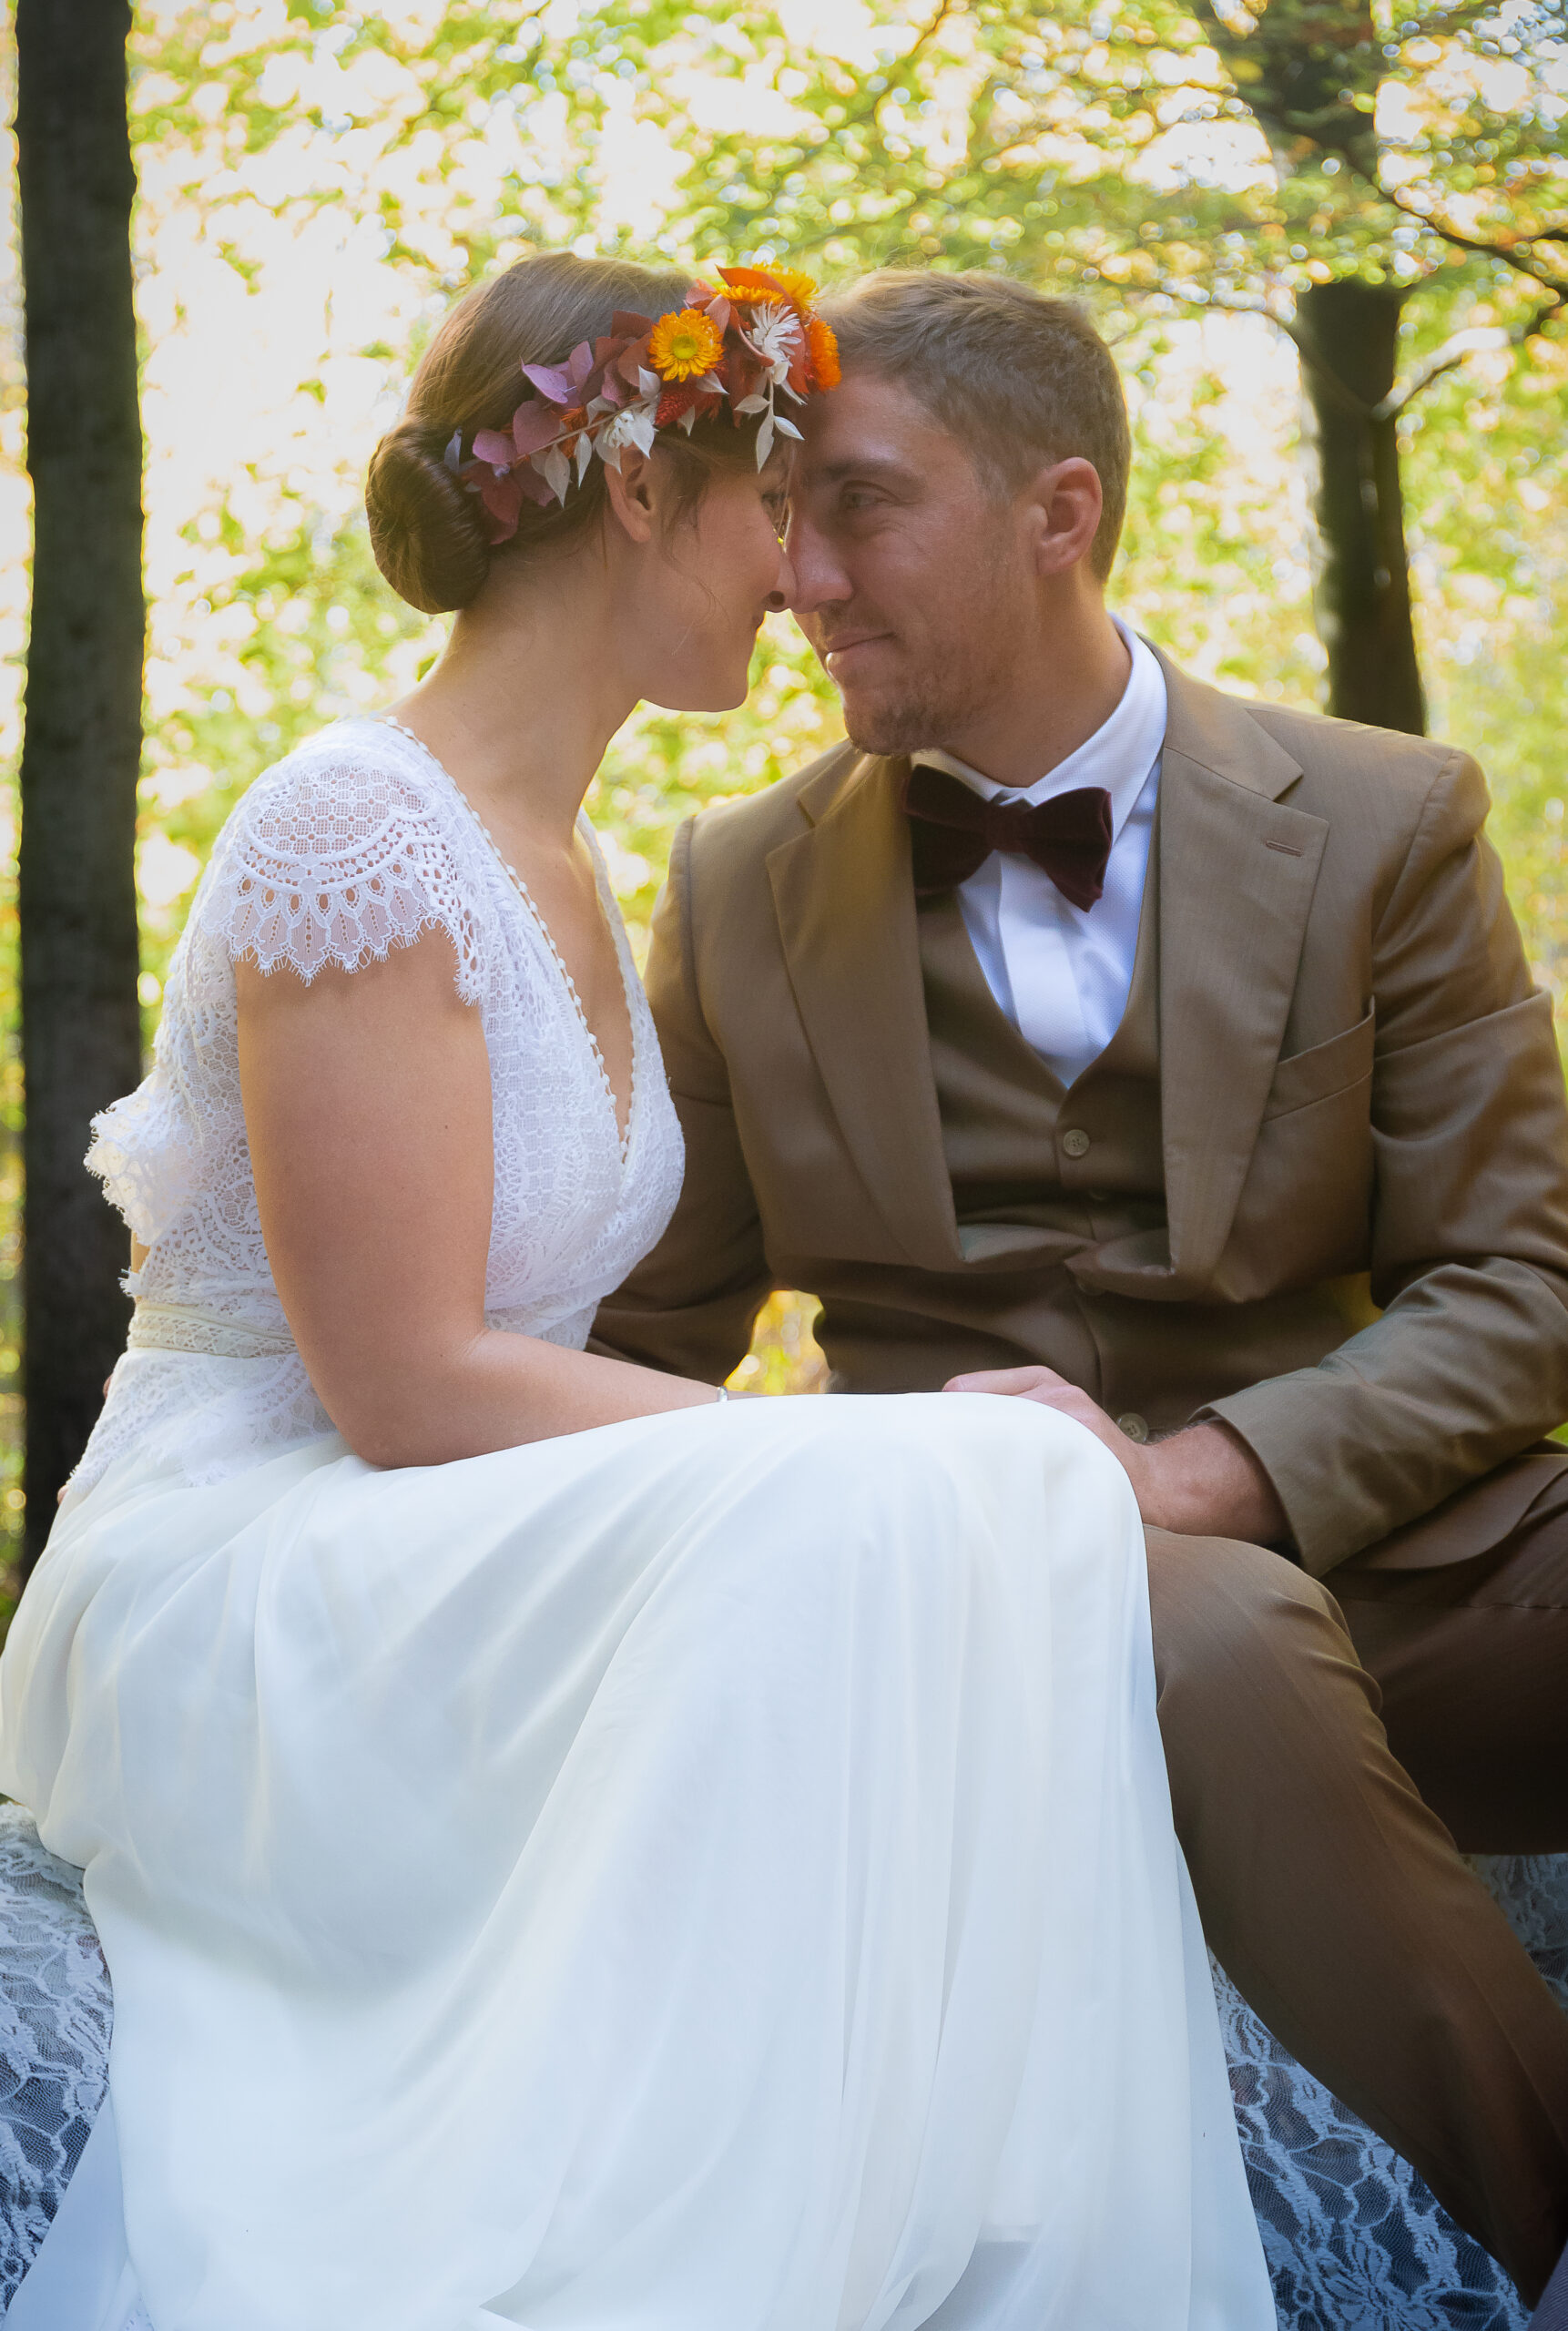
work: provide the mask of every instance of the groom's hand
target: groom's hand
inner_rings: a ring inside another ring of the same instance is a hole
[[[1088,1395],[1046,1367],[1033,1366],[955,1376],[943,1388],[945,1391],[993,1394],[1024,1399],[1053,1409],[1080,1423],[1109,1449],[1128,1475],[1145,1523],[1184,1534],[1216,1534],[1270,1545],[1287,1535],[1287,1519],[1269,1478],[1249,1449],[1225,1426],[1216,1423],[1194,1424],[1159,1442],[1135,1443]]]

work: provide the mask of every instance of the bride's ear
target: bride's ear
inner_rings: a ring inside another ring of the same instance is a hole
[[[652,458],[634,446],[623,447],[619,469],[606,465],[606,484],[611,514],[633,542],[643,545],[652,540],[656,530],[657,488]]]

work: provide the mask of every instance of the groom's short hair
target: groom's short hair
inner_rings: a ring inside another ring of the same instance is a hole
[[[1100,478],[1104,507],[1088,561],[1102,582],[1110,573],[1125,518],[1131,446],[1125,396],[1112,353],[1081,301],[1043,294],[999,274],[884,269],[868,274],[821,303],[846,366],[862,368],[906,385],[942,425],[968,445],[985,481],[1001,494],[1015,493],[1042,464],[1077,456],[1091,461]]]

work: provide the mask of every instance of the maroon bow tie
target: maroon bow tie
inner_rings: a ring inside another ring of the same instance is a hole
[[[1102,788],[1083,788],[1058,795],[1037,806],[987,800],[949,772],[917,763],[903,779],[902,805],[910,824],[915,892],[922,898],[950,889],[969,879],[993,851],[1025,856],[1044,870],[1071,904],[1086,911],[1100,899],[1113,837],[1110,793]]]

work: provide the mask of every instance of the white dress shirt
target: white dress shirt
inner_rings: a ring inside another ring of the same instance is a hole
[[[925,751],[913,758],[952,774],[985,799],[1033,806],[1082,787],[1104,787],[1110,794],[1113,837],[1102,898],[1087,911],[1073,906],[1044,870],[1024,857],[994,852],[956,892],[977,959],[999,1007],[1066,1086],[1106,1047],[1123,1015],[1131,984],[1166,724],[1166,691],[1162,670],[1152,651],[1118,618],[1113,618],[1131,655],[1131,671],[1121,700],[1102,728],[1045,777],[1026,789],[1003,787],[943,751]]]

